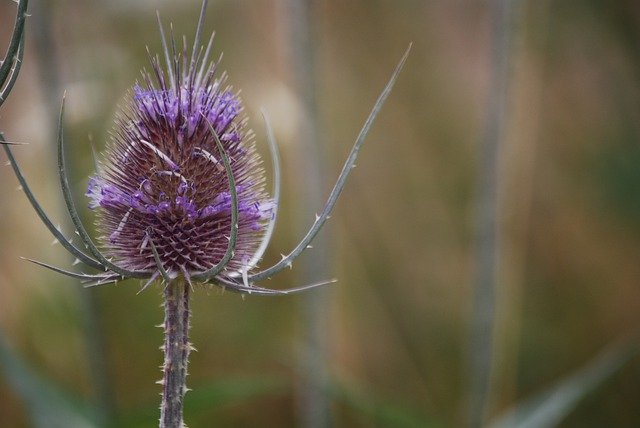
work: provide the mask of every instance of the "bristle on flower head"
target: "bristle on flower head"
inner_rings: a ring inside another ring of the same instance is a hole
[[[157,262],[171,275],[200,272],[215,266],[224,256],[227,250],[232,223],[232,204],[229,181],[216,140],[221,143],[229,160],[237,191],[238,223],[237,239],[232,259],[227,266],[230,270],[241,270],[256,251],[274,207],[264,190],[264,172],[254,146],[251,133],[247,131],[240,98],[225,85],[225,76],[215,78],[216,63],[206,63],[210,44],[203,58],[194,48],[189,63],[185,42],[182,52],[167,52],[167,71],[163,70],[157,57],[151,59],[153,75],[143,71],[143,82],[133,87],[126,105],[116,123],[112,138],[102,159],[103,169],[90,179],[87,191],[91,208],[99,210],[98,225],[104,250],[123,267],[133,270],[156,270]],[[159,260],[155,259],[150,242],[154,244]]]

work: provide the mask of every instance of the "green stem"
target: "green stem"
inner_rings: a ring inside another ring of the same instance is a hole
[[[183,408],[184,396],[187,390],[186,382],[188,358],[191,346],[188,340],[189,319],[190,315],[189,308],[189,285],[180,278],[167,285],[164,291],[165,318],[164,325],[165,339],[164,343],[163,388],[161,408],[160,428],[183,428]]]

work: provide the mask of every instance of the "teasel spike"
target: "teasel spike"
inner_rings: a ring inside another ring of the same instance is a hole
[[[163,26],[161,20],[159,11],[156,11],[157,20],[161,38],[161,41],[165,58],[166,66],[167,71],[169,75],[169,81],[173,83],[174,79],[171,59],[164,31]]]

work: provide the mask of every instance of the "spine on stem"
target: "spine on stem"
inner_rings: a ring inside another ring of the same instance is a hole
[[[183,419],[183,408],[184,396],[187,391],[186,382],[188,359],[191,346],[188,340],[189,319],[190,315],[189,306],[189,295],[190,289],[183,279],[176,279],[167,285],[164,291],[164,303],[165,311],[164,330],[165,336],[163,348],[164,352],[163,377],[162,383],[163,387],[161,407],[160,428],[180,428],[184,426]]]

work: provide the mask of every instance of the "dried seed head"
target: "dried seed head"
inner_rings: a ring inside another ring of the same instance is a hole
[[[157,270],[151,244],[155,245],[161,264],[170,275],[189,274],[209,269],[222,259],[227,249],[232,225],[230,186],[212,128],[216,133],[228,157],[236,184],[238,207],[238,232],[234,255],[228,265],[231,270],[240,270],[258,247],[268,219],[272,216],[274,207],[264,190],[264,172],[254,146],[251,132],[247,130],[240,97],[225,85],[225,77],[214,78],[215,64],[211,63],[205,68],[206,57],[199,61],[194,58],[187,67],[186,47],[180,55],[174,51],[168,67],[172,71],[165,73],[156,57],[151,59],[155,83],[149,73],[143,72],[143,85],[136,84],[115,125],[112,138],[103,157],[101,171],[89,180],[87,195],[91,199],[90,206],[99,212],[97,224],[105,251],[121,266],[131,270]]]

